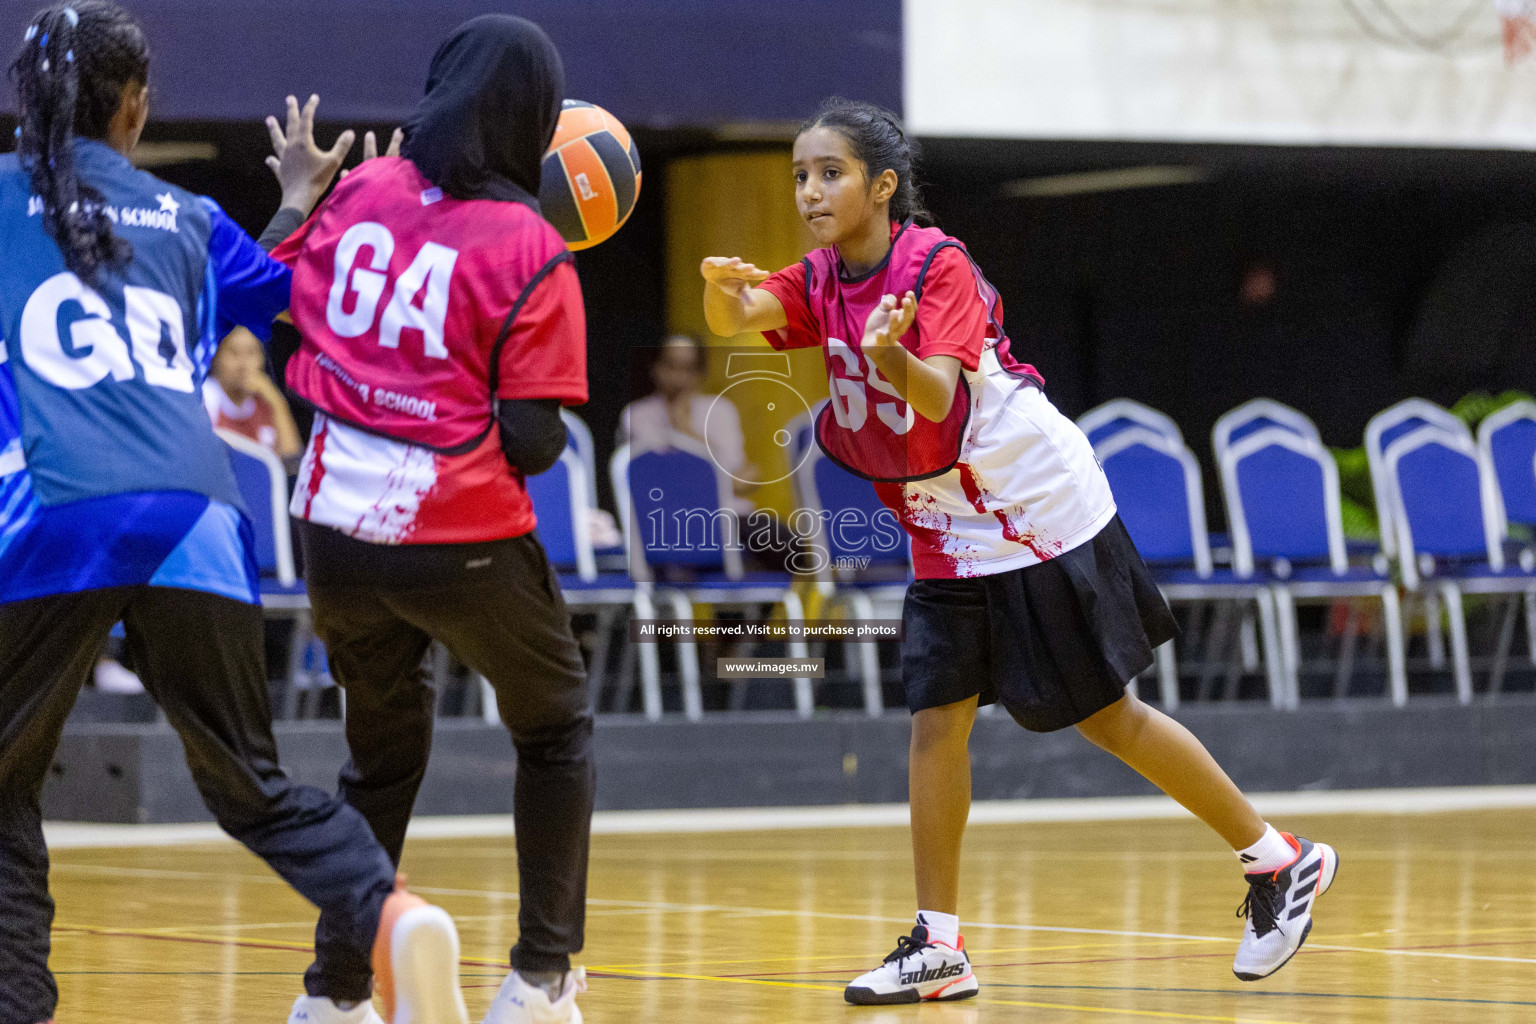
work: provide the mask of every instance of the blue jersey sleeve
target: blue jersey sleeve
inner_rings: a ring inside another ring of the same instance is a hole
[[[20,409],[11,374],[11,369],[7,362],[6,340],[0,336],[0,479],[22,468]],[[0,509],[0,524],[4,523],[6,518]]]
[[[209,244],[209,286],[214,289],[213,308],[216,312],[216,331],[221,337],[236,325],[245,327],[264,341],[270,341],[272,321],[289,306],[292,273],[288,267],[274,260],[212,200],[203,197],[202,201],[211,216],[212,226]]]

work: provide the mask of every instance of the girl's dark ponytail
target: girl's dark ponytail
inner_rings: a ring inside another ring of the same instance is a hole
[[[897,115],[874,104],[833,97],[824,102],[816,114],[799,128],[799,134],[820,126],[835,131],[847,139],[856,156],[867,165],[871,178],[890,168],[897,174],[898,184],[889,204],[889,215],[893,221],[903,222],[910,218],[922,225],[932,224],[933,217],[923,204],[914,174],[920,147],[908,137]]]
[[[43,226],[59,245],[67,268],[88,284],[94,283],[103,266],[123,264],[132,258],[131,244],[115,235],[100,193],[79,179],[75,166],[74,137],[103,138],[118,108],[125,85],[147,83],[148,55],[142,31],[126,12],[106,0],[79,0],[74,4],[49,7],[33,18],[25,32],[23,46],[9,70],[19,100],[18,157],[42,203]]]

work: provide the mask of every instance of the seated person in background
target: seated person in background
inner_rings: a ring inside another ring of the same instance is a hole
[[[303,452],[303,443],[287,402],[278,387],[265,372],[266,362],[265,350],[257,337],[243,327],[237,327],[222,340],[203,387],[204,402],[215,428],[232,431],[271,449],[283,459],[295,458]]]
[[[627,405],[622,411],[616,442],[630,445],[635,453],[675,447],[674,438],[684,436],[706,447],[717,465],[732,477],[733,496],[728,505],[741,521],[741,537],[761,568],[787,571],[796,543],[771,511],[758,509],[749,496],[758,489],[759,471],[747,459],[739,412],[729,399],[700,391],[707,368],[707,349],[697,337],[678,333],[667,338],[659,350],[651,372],[656,391]]]

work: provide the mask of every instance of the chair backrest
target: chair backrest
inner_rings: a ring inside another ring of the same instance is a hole
[[[217,430],[217,434],[228,448],[236,482],[253,526],[256,563],[261,574],[274,576],[284,586],[291,586],[296,580],[290,530],[286,471],[280,458],[267,447],[231,431]]]
[[[1133,426],[1115,432],[1094,449],[1109,481],[1121,519],[1141,555],[1147,561],[1192,564],[1202,578],[1210,576],[1213,570],[1205,516],[1203,489],[1198,461],[1181,439],[1145,427]]]
[[[1086,412],[1077,420],[1077,424],[1093,445],[1097,446],[1121,431],[1134,427],[1140,427],[1171,438],[1182,443],[1182,433],[1172,418],[1157,410],[1134,400],[1121,398],[1106,402]]]
[[[1421,576],[1420,557],[1485,558],[1495,570],[1503,569],[1502,525],[1487,499],[1489,484],[1482,471],[1475,445],[1467,430],[1453,431],[1426,424],[1390,442],[1382,456],[1398,539],[1398,556],[1405,582],[1416,587]]]
[[[1251,576],[1257,564],[1278,561],[1327,562],[1335,573],[1342,574],[1348,570],[1347,550],[1342,527],[1341,498],[1337,466],[1330,452],[1318,442],[1284,427],[1271,426],[1245,435],[1226,448],[1219,466],[1233,544],[1235,572],[1240,576]]]
[[[654,568],[668,566],[702,570],[722,570],[731,578],[741,577],[740,526],[729,504],[731,493],[729,477],[715,465],[704,446],[678,435],[670,448],[632,453],[629,444],[618,448],[611,463],[612,480],[619,506],[631,573],[636,580],[652,580]]]
[[[585,466],[574,450],[566,448],[553,466],[544,473],[526,478],[525,483],[538,520],[538,534],[550,561],[557,569],[574,570],[584,580],[594,580],[597,574],[595,557],[590,539],[588,517],[590,506],[587,499]]]
[[[1395,556],[1398,527],[1392,518],[1394,503],[1384,460],[1386,448],[1400,437],[1425,425],[1433,425],[1453,433],[1471,434],[1466,424],[1448,410],[1426,399],[1410,398],[1394,404],[1371,418],[1365,432],[1365,446],[1380,526],[1382,551],[1389,556]]]
[[[811,409],[792,418],[785,426],[789,439],[786,449],[786,454],[792,467],[798,468],[804,455],[815,446],[815,424],[822,408],[828,400],[824,399],[813,405]]]
[[[567,429],[567,448],[575,453],[580,461],[585,478],[585,496],[589,507],[597,508],[597,473],[594,442],[592,432],[588,426],[579,416],[562,406],[560,416]]]
[[[1536,527],[1536,402],[1520,401],[1489,415],[1480,424],[1477,435],[1477,444],[1485,478],[1496,484],[1491,497],[1500,503],[1502,519]]]
[[[816,537],[828,558],[833,561],[845,558],[858,559],[868,568],[906,567],[909,561],[908,537],[897,515],[879,499],[872,483],[847,471],[828,458],[814,443],[795,472],[805,509],[817,520]],[[828,564],[822,576],[829,579],[832,565]]]
[[[1225,451],[1242,438],[1264,429],[1279,428],[1321,444],[1320,434],[1315,424],[1306,415],[1291,407],[1272,399],[1257,398],[1241,404],[1218,418],[1212,430],[1213,451],[1219,467]]]

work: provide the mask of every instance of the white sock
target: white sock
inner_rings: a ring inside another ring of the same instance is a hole
[[[924,926],[927,930],[929,942],[941,943],[957,948],[959,939],[959,919],[957,915],[921,910],[917,914],[917,923]]]
[[[1291,862],[1297,855],[1296,851],[1274,827],[1266,823],[1266,830],[1263,836],[1250,847],[1236,852],[1245,873],[1260,873],[1277,871]]]

